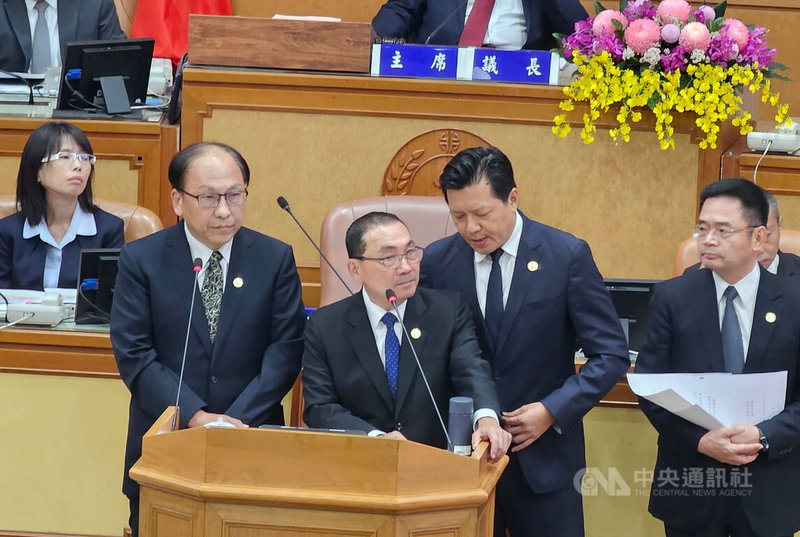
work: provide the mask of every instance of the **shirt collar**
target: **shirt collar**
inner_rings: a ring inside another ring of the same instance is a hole
[[[34,12],[34,5],[39,2],[35,0],[26,0],[27,10],[29,15]],[[57,0],[42,0],[48,4],[51,9],[57,10]]]
[[[743,303],[748,304],[754,303],[759,285],[761,272],[761,268],[759,263],[755,262],[752,270],[745,276],[733,285],[736,289],[738,295],[741,299]],[[724,291],[731,285],[715,272],[712,271],[718,303],[722,300]]]
[[[779,259],[780,255],[781,254],[777,253],[776,254],[769,266],[765,269],[769,272],[773,274],[777,274],[779,263]]]
[[[184,223],[184,228],[192,259],[200,258],[202,262],[202,269],[205,269],[213,252],[214,251],[194,237],[189,230],[185,222]],[[219,251],[225,261],[229,264],[231,254],[233,238],[216,250]]]
[[[366,308],[368,317],[373,331],[382,324],[381,320],[388,310],[386,310],[373,302],[366,291],[366,289],[362,287],[362,295]],[[403,318],[405,317],[405,312],[408,299],[400,305],[397,308]],[[397,313],[392,309],[392,312],[396,317]]]
[[[521,237],[523,223],[522,218],[518,211],[516,215],[515,225],[509,238],[503,245],[501,248],[503,252],[514,258],[516,258],[518,252],[519,244]],[[490,254],[481,254],[474,250],[474,263],[477,264],[490,257]]]
[[[93,214],[84,210],[79,203],[77,203],[68,229],[61,241],[61,244],[56,243],[50,232],[44,217],[35,225],[31,225],[26,217],[23,228],[23,238],[26,239],[38,236],[43,242],[56,248],[60,248],[64,245],[68,244],[74,240],[78,235],[83,236],[94,236],[97,232],[96,223]]]

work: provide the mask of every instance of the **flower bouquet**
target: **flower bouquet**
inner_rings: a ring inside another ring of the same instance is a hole
[[[554,118],[553,132],[562,138],[571,131],[566,114],[573,110],[576,102],[587,101],[590,109],[583,115],[584,126],[580,135],[586,144],[593,142],[596,129],[594,122],[612,106],[619,105],[616,119],[619,125],[608,132],[615,142],[630,140],[631,123],[642,119],[641,107],[648,107],[655,114],[655,129],[662,149],[674,148],[672,121],[675,113],[694,112],[696,125],[705,133],[698,146],[715,148],[721,123],[730,119],[743,135],[752,130],[749,113],[742,109],[741,93],[745,90],[761,94],[761,100],[777,108],[775,119],[778,125],[792,122],[788,118],[788,105],[780,104],[779,94],[771,89],[770,78],[789,80],[776,74],[786,67],[773,61],[777,50],[766,47],[766,28],[747,26],[737,19],[725,17],[726,1],[713,8],[704,4],[695,10],[684,0],[663,0],[656,6],[648,0],[620,0],[619,11],[606,9],[595,0],[596,17],[575,22],[575,32],[568,36],[558,34],[565,58],[578,66],[578,76],[563,92],[568,98],[560,103],[561,113]]]

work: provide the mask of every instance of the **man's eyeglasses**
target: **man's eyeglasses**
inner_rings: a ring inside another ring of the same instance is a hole
[[[730,238],[736,233],[758,227],[752,225],[737,229],[724,226],[720,227],[713,227],[701,224],[699,224],[693,227],[692,236],[696,239],[705,239],[712,233],[721,240],[726,240]]]
[[[57,161],[66,163],[70,163],[76,160],[82,163],[88,162],[92,165],[94,165],[96,161],[96,156],[91,154],[84,153],[60,152],[40,159],[42,163],[47,163],[53,161]]]
[[[420,263],[423,256],[423,247],[414,247],[401,254],[397,254],[384,257],[380,257],[376,258],[372,257],[366,257],[362,256],[353,258],[362,261],[373,261],[380,262],[386,269],[394,269],[400,266],[404,257],[409,264],[414,265]]]
[[[219,204],[221,198],[225,198],[227,205],[232,206],[240,206],[245,204],[249,192],[246,190],[231,192],[224,194],[202,194],[198,195],[192,194],[182,189],[178,189],[183,193],[197,200],[198,204],[201,208],[216,208]]]

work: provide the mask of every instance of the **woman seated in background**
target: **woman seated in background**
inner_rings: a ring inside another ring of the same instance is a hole
[[[43,290],[50,287],[77,288],[80,249],[121,247],[124,241],[123,220],[98,208],[92,201],[92,182],[95,160],[91,145],[85,134],[72,124],[64,122],[52,122],[40,126],[31,134],[22,152],[16,186],[16,196],[18,212],[0,220],[0,288]]]

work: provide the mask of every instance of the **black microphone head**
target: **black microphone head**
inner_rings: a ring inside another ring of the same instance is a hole
[[[277,202],[281,209],[289,211],[289,204],[285,197],[281,196],[277,197]]]
[[[397,298],[395,292],[391,289],[387,289],[385,293],[387,300],[391,303],[397,302]]]
[[[202,259],[198,257],[193,260],[193,269],[195,272],[199,272],[201,270],[202,266]]]

